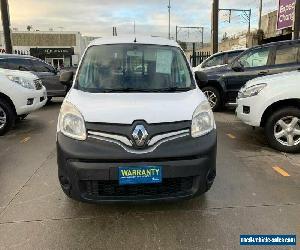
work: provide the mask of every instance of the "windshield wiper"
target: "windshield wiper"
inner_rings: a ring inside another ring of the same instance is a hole
[[[192,88],[188,87],[171,87],[167,88],[159,89],[159,92],[184,92],[192,90]]]

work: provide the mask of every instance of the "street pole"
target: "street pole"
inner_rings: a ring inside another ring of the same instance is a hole
[[[262,0],[258,0],[260,1],[259,4],[259,17],[258,30],[261,30],[262,24]]]
[[[3,29],[5,44],[5,49],[6,53],[11,54],[12,54],[13,50],[12,45],[11,32],[10,27],[10,23],[9,8],[7,0],[1,0],[0,5],[1,3],[1,11],[2,19]]]
[[[171,24],[171,4],[170,0],[169,1],[168,9],[169,15],[169,23],[168,34],[168,38],[171,39],[171,26],[170,28]]]
[[[293,37],[295,41],[296,40],[299,39],[300,25],[300,0],[296,0],[295,10],[294,27],[294,33]]]
[[[249,17],[248,30],[248,34],[250,34],[251,30],[251,13],[252,15],[251,11],[252,12],[250,8],[249,13]]]
[[[202,32],[202,49],[204,46],[204,27],[201,28]]]
[[[212,13],[212,41],[213,53],[217,53],[218,51],[218,30],[219,24],[218,26],[219,18],[219,0],[213,0]]]
[[[176,24],[176,42],[178,42],[178,26]]]
[[[198,66],[196,64],[196,44],[194,43],[192,44],[193,48],[193,53],[192,51],[193,55],[192,66],[194,67]]]

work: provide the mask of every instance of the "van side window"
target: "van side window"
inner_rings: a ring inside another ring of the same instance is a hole
[[[276,53],[275,65],[284,64],[290,64],[297,63],[297,59],[298,51],[300,46],[296,46],[286,45],[285,46],[281,46],[277,48]]]

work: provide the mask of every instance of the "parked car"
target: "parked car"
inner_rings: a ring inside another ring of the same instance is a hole
[[[286,41],[271,43],[254,47],[245,51],[228,65],[202,71],[206,73],[208,80],[203,82],[201,80],[197,79],[198,84],[209,100],[214,111],[224,107],[225,104],[236,104],[236,98],[239,90],[246,82],[254,78],[261,76],[296,70],[300,67],[300,40],[296,40],[292,41]]]
[[[42,107],[46,104],[47,98],[46,88],[42,85],[42,81],[35,75],[29,72],[23,72],[14,70],[0,69],[0,132],[0,136],[7,132],[13,126],[15,122],[18,117],[24,117],[30,113]]]
[[[179,45],[175,42],[167,39],[148,37],[131,37],[123,38],[118,36],[110,39],[98,39],[90,44],[82,60],[70,91],[64,101],[59,115],[57,137],[58,175],[61,186],[66,195],[77,200],[92,202],[173,200],[193,197],[208,191],[213,183],[216,173],[216,154],[217,140],[215,123],[212,111],[206,97],[197,86],[187,60]],[[72,71],[61,73],[61,81],[66,85],[74,76]],[[137,63],[142,65],[142,75],[139,68],[135,70]]]
[[[254,127],[263,127],[270,146],[280,151],[293,153],[300,152],[300,77],[300,72],[299,70],[254,79],[250,81],[240,90],[237,101],[238,105],[236,112],[238,117],[244,122]]]
[[[237,50],[233,50],[216,53],[212,55],[205,60],[200,64],[192,69],[195,71],[201,71],[201,70],[224,65],[231,63],[233,60],[243,52],[247,49],[235,49]]]
[[[55,68],[43,61],[37,58],[30,56],[18,55],[0,54],[0,68],[15,70],[25,71],[29,71],[34,74],[38,76],[42,81],[47,90],[48,102],[54,97],[63,97],[66,95],[67,91],[66,87],[62,85],[59,81],[59,72]]]

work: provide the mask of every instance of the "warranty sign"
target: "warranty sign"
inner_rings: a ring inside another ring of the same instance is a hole
[[[119,185],[132,185],[160,183],[162,182],[162,167],[158,166],[145,166],[141,167],[119,167]]]

